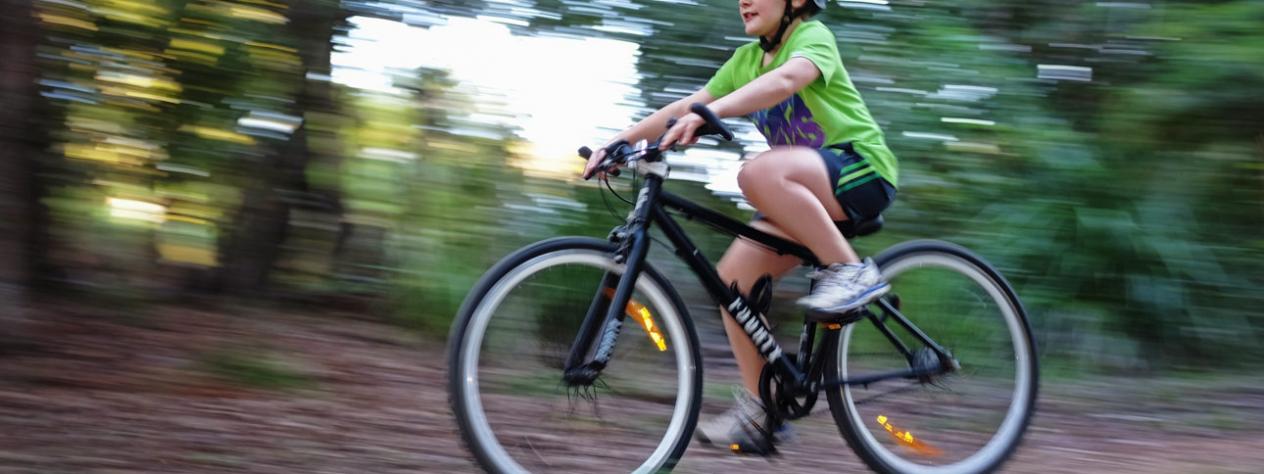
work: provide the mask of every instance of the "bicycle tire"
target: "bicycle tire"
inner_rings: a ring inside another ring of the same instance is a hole
[[[888,298],[899,298],[903,313],[946,349],[954,349],[921,324],[949,317],[965,317],[965,313],[946,309],[967,306],[949,301],[909,302],[908,288],[900,285],[907,275],[926,275],[932,286],[951,286],[952,272],[979,287],[968,292],[977,295],[971,306],[983,306],[990,300],[998,309],[1005,327],[990,334],[976,323],[951,321],[944,324],[964,327],[960,341],[1000,338],[994,334],[1007,334],[1013,353],[1013,387],[1003,414],[990,437],[976,441],[979,449],[957,445],[981,436],[968,436],[967,427],[990,428],[989,418],[979,413],[979,405],[995,398],[1007,381],[1006,349],[1002,343],[991,349],[971,350],[971,354],[1001,351],[1001,362],[983,361],[973,368],[974,359],[991,359],[955,354],[963,367],[950,376],[954,385],[970,375],[980,375],[980,388],[948,391],[925,383],[907,383],[902,392],[883,392],[872,387],[847,386],[826,391],[830,408],[842,436],[869,468],[881,473],[974,473],[995,471],[1017,448],[1034,412],[1038,386],[1038,365],[1035,345],[1025,311],[1014,290],[999,272],[977,255],[960,246],[943,241],[921,240],[897,244],[873,258],[893,288]],[[840,379],[847,378],[849,365],[863,366],[864,340],[856,336],[863,319],[835,333],[837,354],[829,360],[826,371]],[[962,401],[962,407],[949,408],[940,404],[953,397]],[[965,456],[958,460],[944,461],[945,453]],[[887,410],[908,410],[907,414],[887,415]],[[961,420],[937,419],[949,415],[963,415]],[[913,294],[912,298],[923,298],[934,290]],[[944,449],[935,446],[940,439],[946,442]],[[908,402],[896,401],[896,395],[912,400]],[[947,270],[948,278],[933,272]],[[911,419],[917,430],[903,423]],[[920,323],[914,318],[932,315]],[[865,399],[863,392],[877,392]],[[889,352],[899,354],[888,345]]]
[[[614,246],[601,240],[578,237],[562,237],[547,240],[525,247],[507,256],[485,273],[466,298],[449,335],[449,402],[457,420],[462,439],[481,467],[490,472],[529,472],[522,458],[510,455],[489,421],[483,400],[489,396],[480,392],[479,360],[487,330],[498,306],[504,304],[510,293],[534,275],[565,264],[591,264],[607,270],[621,271],[624,267],[613,262]],[[668,426],[655,448],[639,466],[621,472],[666,472],[672,469],[689,445],[697,420],[701,402],[702,370],[700,350],[696,331],[683,302],[667,280],[647,262],[637,283],[637,291],[656,307],[655,316],[669,343],[678,373]],[[620,345],[640,344],[644,341],[629,341],[626,328],[619,341]],[[619,369],[621,361],[617,356],[606,370]],[[618,453],[608,450],[589,454],[613,456]],[[562,372],[559,367],[555,374],[560,384]],[[554,466],[539,470],[558,470]],[[627,445],[618,447],[627,452]]]

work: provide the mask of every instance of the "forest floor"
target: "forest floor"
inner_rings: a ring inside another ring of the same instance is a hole
[[[141,316],[77,305],[46,305],[29,310],[19,339],[0,350],[0,473],[394,473],[478,471],[461,442],[446,397],[445,355],[440,338],[423,338],[378,321],[338,314],[316,316],[259,310],[174,307],[147,308]],[[1264,379],[1241,375],[1043,380],[1037,412],[1023,444],[1001,471],[1017,473],[1264,473]],[[865,468],[840,438],[827,413],[817,413],[800,427],[800,440],[775,460],[736,456],[692,445],[677,471],[729,474],[779,472],[865,472]],[[721,349],[707,352],[707,384],[735,380],[732,363]],[[699,325],[705,340],[719,341],[716,325]],[[724,409],[721,401],[707,400],[706,414]]]

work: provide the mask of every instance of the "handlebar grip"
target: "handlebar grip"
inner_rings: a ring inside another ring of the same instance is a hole
[[[727,141],[731,141],[734,137],[732,133],[714,113],[702,103],[693,103],[689,110],[703,118],[708,123],[697,131],[699,135],[710,134],[719,134]]]
[[[625,140],[621,140],[612,144],[606,148],[608,156],[617,153],[620,148],[629,145]],[[585,160],[591,159],[593,152],[588,146],[578,148],[577,153]],[[607,170],[606,173],[611,176],[620,176],[620,171],[617,169]],[[608,157],[602,165],[609,163],[609,159]],[[588,179],[592,176],[586,176],[585,179]],[[598,169],[605,167],[603,166]]]

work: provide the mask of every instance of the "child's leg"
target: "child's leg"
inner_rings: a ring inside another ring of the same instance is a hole
[[[801,263],[796,257],[777,254],[758,244],[737,238],[731,245],[717,265],[717,270],[723,282],[730,284],[736,282],[740,291],[744,294],[748,294],[755,281],[766,273],[778,278]],[[757,396],[759,376],[765,361],[746,334],[726,311],[721,308],[725,329],[742,377],[743,386],[752,394]],[[788,238],[786,234],[766,221],[757,221],[751,226],[769,233]]]
[[[738,182],[746,198],[770,220],[796,240],[804,244],[825,264],[858,262],[859,258],[837,229],[834,221],[846,220],[847,216],[833,194],[834,186],[829,182],[828,171],[818,151],[808,147],[776,147],[745,164],[738,175]]]

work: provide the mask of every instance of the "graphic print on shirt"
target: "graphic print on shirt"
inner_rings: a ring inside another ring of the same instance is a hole
[[[806,146],[819,149],[825,146],[825,132],[815,120],[810,110],[799,95],[795,94],[785,101],[771,108],[755,112],[751,115],[751,119],[767,140],[769,146],[788,145]]]

